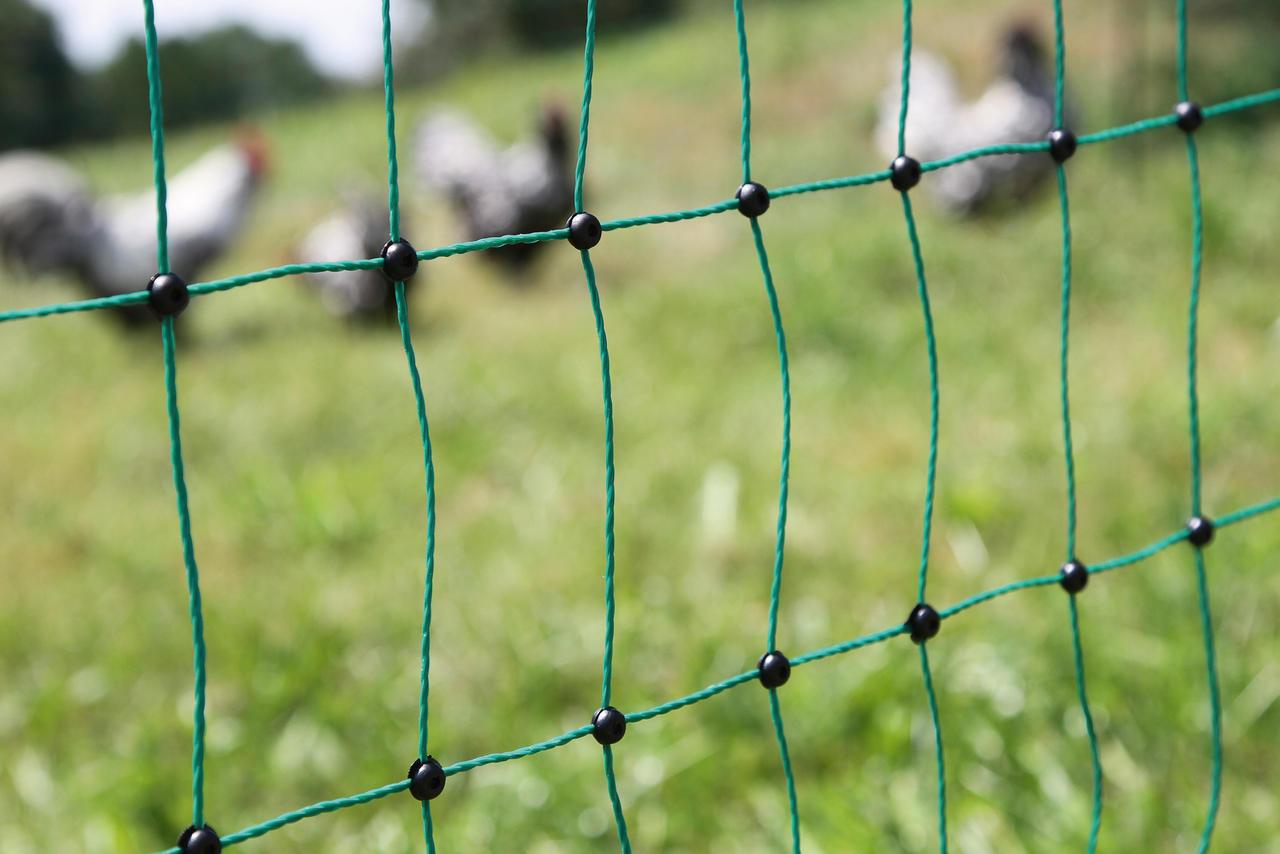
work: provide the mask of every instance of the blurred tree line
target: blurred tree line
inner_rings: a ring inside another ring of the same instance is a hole
[[[419,0],[430,8],[433,26],[426,38],[406,52],[408,74],[421,79],[438,75],[467,58],[481,53],[514,52],[581,45],[585,31],[585,0]],[[623,29],[631,31],[659,23],[667,19],[691,0],[596,0],[597,30],[615,33]]]
[[[21,0],[0,0],[0,150],[22,147],[45,147],[72,141],[145,133],[150,123],[145,47],[141,37],[130,41],[104,67],[86,72],[75,68],[64,54],[51,16]],[[296,42],[266,38],[245,27],[231,25],[190,38],[167,39],[159,45],[166,127],[178,127],[205,121],[232,118],[260,108],[307,100],[330,92],[336,84],[315,69]]]
[[[103,68],[86,72],[73,67],[63,52],[51,17],[23,0],[0,0],[0,150],[146,132],[149,123],[145,52],[141,38],[131,41]],[[256,110],[311,99],[351,85],[329,79],[315,69],[295,42],[264,37],[247,28],[236,26],[160,43],[166,125],[173,127],[240,116]],[[429,8],[431,23],[418,43],[397,49],[397,77],[406,82],[430,80],[481,54],[512,53],[582,44],[585,0],[416,0]],[[1280,5],[1277,0],[1200,0],[1191,9],[1193,96],[1206,103],[1275,86],[1280,79]],[[1173,60],[1166,48],[1152,49],[1148,33],[1165,34],[1170,24],[1169,10],[1143,0],[1123,0],[1112,12],[1126,50],[1125,68],[1116,84],[1121,114],[1131,116],[1127,101],[1150,102],[1140,94],[1149,86],[1167,86]],[[692,0],[597,0],[597,27],[610,35],[657,24],[692,5]],[[1251,113],[1232,121],[1260,120]]]

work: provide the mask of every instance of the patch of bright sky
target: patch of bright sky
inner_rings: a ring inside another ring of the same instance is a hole
[[[156,27],[160,38],[194,34],[226,24],[243,23],[266,35],[291,38],[301,43],[310,59],[323,71],[342,76],[367,76],[381,69],[381,0],[155,0]],[[29,0],[48,11],[55,17],[64,48],[75,64],[90,67],[107,62],[130,36],[141,36],[143,29],[143,4],[138,0]],[[397,34],[417,35],[428,19],[426,5],[418,0],[391,0],[392,16]]]

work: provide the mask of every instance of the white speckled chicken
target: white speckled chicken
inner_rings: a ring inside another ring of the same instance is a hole
[[[305,262],[334,262],[378,257],[388,239],[388,211],[386,202],[364,193],[348,192],[345,196],[343,206],[308,232],[298,250],[299,260]],[[306,283],[315,290],[327,311],[335,317],[354,322],[395,319],[394,287],[380,269],[310,274],[305,277]],[[406,290],[422,275],[406,281]]]
[[[511,234],[562,228],[573,210],[571,156],[564,115],[558,108],[544,109],[537,136],[501,150],[490,137],[460,114],[450,111],[436,112],[424,121],[418,133],[414,157],[418,173],[432,189],[448,197],[463,222],[468,240]],[[537,244],[517,244],[483,252],[517,272],[526,266],[537,251]]]
[[[156,214],[154,190],[97,198],[68,164],[44,153],[21,151],[0,155],[0,254],[34,273],[65,273],[75,278],[90,297],[104,297],[145,289],[156,268]],[[247,134],[235,144],[214,149],[168,180],[168,240],[170,268],[188,282],[196,281],[202,268],[224,251],[239,232],[247,216],[264,168],[265,148],[259,137]],[[115,310],[126,322],[135,323],[149,317],[145,306],[125,306]]]
[[[975,102],[962,102],[952,71],[942,59],[920,50],[912,51],[908,114],[905,139],[906,153],[922,162],[944,158],[987,145],[1044,141],[1054,124],[1053,79],[1047,67],[1045,53],[1031,28],[1017,25],[1009,30],[1003,42],[1000,75]],[[1000,198],[1015,198],[1028,193],[1052,172],[1053,162],[1046,153],[996,155],[974,159],[932,172],[923,183],[946,209],[958,214],[969,214]],[[883,92],[875,135],[876,147],[887,160],[897,156],[898,117],[901,98],[901,59],[894,58],[891,85]]]

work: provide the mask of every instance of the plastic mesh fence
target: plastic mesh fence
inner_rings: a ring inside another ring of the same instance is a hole
[[[1083,146],[1176,125],[1185,132],[1192,218],[1190,292],[1187,322],[1187,374],[1190,516],[1188,526],[1134,552],[1084,567],[1075,563],[1076,491],[1068,385],[1069,327],[1072,272],[1067,170],[1052,141],[992,145],[935,161],[913,164],[906,132],[912,43],[912,5],[904,0],[898,158],[892,169],[772,189],[748,201],[746,189],[737,198],[687,210],[610,221],[600,224],[603,232],[709,216],[735,210],[747,215],[773,320],[779,354],[782,406],[782,429],[776,541],[766,637],[760,666],[649,709],[623,714],[612,709],[614,603],[614,449],[611,377],[604,318],[589,247],[579,249],[599,343],[604,417],[605,501],[605,627],[600,712],[592,722],[533,745],[439,766],[429,754],[429,673],[436,516],[434,467],[428,413],[413,349],[403,281],[395,283],[397,317],[421,429],[427,509],[418,760],[437,776],[426,785],[409,777],[359,794],[316,803],[221,837],[221,846],[236,845],[300,820],[411,790],[420,799],[426,850],[435,851],[430,801],[444,789],[446,779],[480,767],[541,753],[593,735],[602,745],[604,774],[622,851],[631,849],[613,765],[613,746],[629,726],[681,709],[757,679],[766,686],[788,799],[792,850],[801,851],[799,812],[778,691],[792,668],[907,635],[916,642],[936,747],[938,841],[943,854],[948,846],[944,747],[927,646],[943,621],[969,608],[1019,590],[1059,583],[1067,590],[1076,685],[1089,743],[1093,785],[1088,852],[1095,850],[1102,814],[1102,769],[1086,688],[1076,596],[1091,575],[1130,566],[1187,540],[1193,553],[1204,647],[1206,685],[1211,713],[1211,781],[1198,851],[1209,848],[1218,807],[1222,773],[1221,712],[1203,548],[1217,531],[1280,508],[1280,497],[1209,519],[1202,514],[1199,410],[1197,394],[1197,329],[1202,243],[1202,213],[1195,130],[1200,120],[1280,101],[1279,88],[1200,108],[1190,106],[1187,76],[1187,13],[1185,0],[1177,0],[1177,111],[1075,138]],[[775,649],[785,550],[791,434],[790,379],[785,332],[759,217],[772,198],[887,182],[899,191],[920,301],[929,366],[930,430],[916,605],[906,623],[787,659]],[[1064,572],[1016,581],[937,610],[926,604],[939,429],[939,372],[924,256],[908,192],[921,174],[980,157],[1012,153],[1054,157],[1061,218],[1060,404],[1067,501]],[[190,597],[194,674],[194,730],[192,760],[192,830],[207,828],[203,788],[206,672],[201,599],[183,466],[177,392],[174,322],[171,314],[161,320],[171,458],[184,560]],[[153,0],[144,0],[157,222],[157,271],[168,273],[163,109]],[[390,239],[400,241],[390,3],[382,0]],[[384,268],[383,257],[324,264],[296,264],[190,285],[189,294],[197,296],[302,273]],[[574,186],[575,209],[582,212],[595,44],[595,0],[587,0],[583,94]],[[751,183],[751,89],[747,32],[742,0],[734,0],[742,94],[741,151],[744,188]],[[506,235],[416,252],[422,262],[509,245],[570,239],[568,227],[544,232]],[[149,290],[134,293],[0,313],[0,322],[149,302]],[[1055,0],[1055,125],[1063,123],[1064,36],[1061,0]]]

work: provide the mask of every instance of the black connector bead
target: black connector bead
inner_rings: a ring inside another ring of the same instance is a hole
[[[189,305],[190,297],[187,284],[178,276],[172,273],[160,273],[152,277],[148,284],[149,306],[158,317],[177,316]]]
[[[904,625],[909,629],[911,639],[914,643],[919,644],[936,636],[940,628],[941,618],[933,607],[924,603],[918,603],[910,613]]]
[[[213,828],[206,824],[202,827],[198,828],[193,825],[184,830],[178,840],[177,846],[183,854],[219,854],[222,849],[222,843]]]
[[[1089,572],[1087,567],[1077,560],[1073,559],[1061,565],[1059,582],[1063,589],[1073,595],[1078,593],[1086,587],[1089,579]]]
[[[1212,541],[1215,531],[1215,526],[1210,518],[1203,516],[1194,516],[1187,521],[1188,540],[1198,548],[1207,545]]]
[[[584,251],[593,248],[600,242],[603,232],[601,224],[597,217],[589,213],[580,211],[572,215],[567,222],[566,226],[568,230],[568,241],[574,248]]]
[[[791,665],[787,657],[781,652],[776,649],[763,655],[758,661],[759,680],[766,689],[773,689],[781,686],[787,682],[791,673]]]
[[[446,783],[446,775],[441,765],[432,756],[428,755],[425,761],[415,759],[408,772],[408,777],[411,781],[409,788],[410,794],[419,801],[427,801],[438,797],[444,790]]]
[[[1194,131],[1202,125],[1204,120],[1203,112],[1197,103],[1190,101],[1183,101],[1175,106],[1174,111],[1177,117],[1176,124],[1183,131],[1189,133]]]
[[[383,273],[392,282],[406,281],[416,273],[419,263],[416,251],[409,242],[402,239],[397,241],[388,241],[384,246],[381,253],[383,260]]]
[[[913,158],[905,155],[901,155],[893,160],[890,166],[892,186],[897,190],[905,192],[917,185],[921,177],[922,170],[919,162]]]
[[[592,734],[596,741],[602,745],[612,745],[621,740],[625,734],[627,722],[624,714],[612,706],[608,706],[597,711],[592,719],[593,732]]]
[[[738,202],[738,211],[747,218],[756,218],[768,210],[772,199],[766,187],[756,182],[747,182],[740,186],[735,196]]]
[[[1063,163],[1073,155],[1077,148],[1077,139],[1071,131],[1064,128],[1055,128],[1049,132],[1047,139],[1049,143],[1049,154],[1056,163]]]

